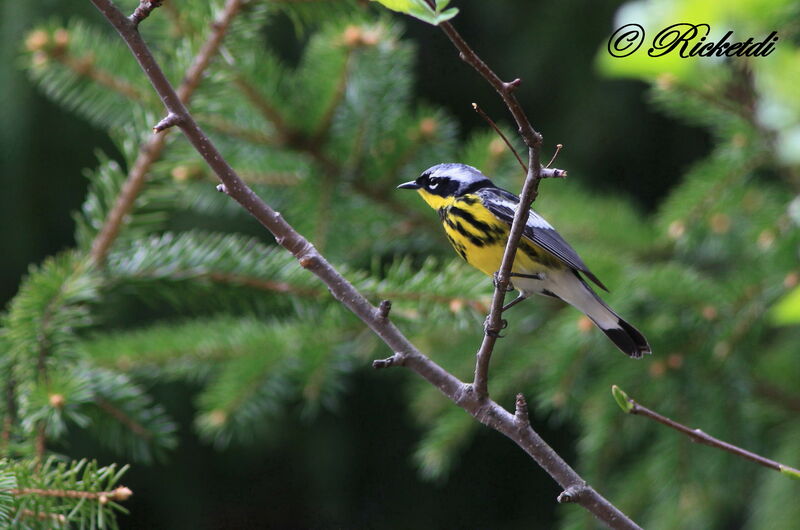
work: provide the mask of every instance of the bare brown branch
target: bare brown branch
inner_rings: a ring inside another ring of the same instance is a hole
[[[280,214],[265,203],[244,183],[200,128],[166,78],[134,24],[118,10],[111,0],[91,0],[125,40],[164,103],[167,111],[181,117],[179,126],[192,144],[222,181],[219,189],[238,202],[275,236],[276,241],[294,255],[302,267],[311,271],[325,283],[334,297],[357,316],[384,341],[394,354],[389,359],[374,362],[375,366],[404,365],[418,374],[478,420],[510,438],[524,450],[565,489],[586,487],[576,501],[610,527],[630,529],[639,527],[593,489],[529,427],[521,428],[513,415],[484,394],[480,395],[418,350],[388,318],[383,318],[381,309],[373,305],[322,256],[311,243],[299,234]],[[529,157],[531,161],[522,204],[515,219],[516,236],[513,229],[506,252],[505,282],[519,237],[540,172],[538,149],[530,149]],[[530,140],[529,146],[538,146],[540,139],[531,127],[524,135]],[[510,96],[515,83],[503,83],[501,88]]]
[[[501,317],[505,297],[510,281],[510,275],[518,246],[529,215],[530,207],[538,194],[538,186],[543,174],[540,160],[541,134],[535,131],[513,92],[522,84],[520,78],[506,83],[474,52],[450,22],[443,22],[439,26],[459,52],[459,57],[482,75],[501,97],[515,120],[520,134],[528,148],[527,176],[520,195],[520,203],[513,221],[499,270],[495,277],[495,290],[490,311],[485,323],[485,333],[483,341],[476,355],[476,365],[473,383],[474,391],[480,396],[488,396],[488,371],[492,353],[500,331],[504,324]],[[427,0],[428,4],[435,9],[434,0]]]
[[[699,429],[693,429],[677,422],[654,411],[638,403],[615,385],[612,389],[615,398],[626,413],[643,416],[662,424],[686,435],[695,442],[722,450],[763,466],[791,476],[796,479],[800,479],[800,470],[780,463],[711,436]]]
[[[141,102],[147,101],[148,97],[137,88],[123,79],[118,78],[109,72],[96,66],[93,57],[89,55],[82,57],[77,57],[70,54],[68,49],[61,50],[57,49],[52,52],[51,56],[56,60],[77,74],[88,78],[100,85],[110,89],[131,100]]]

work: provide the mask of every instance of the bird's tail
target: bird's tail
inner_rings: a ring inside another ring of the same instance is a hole
[[[621,318],[617,316],[618,327],[600,328],[619,349],[628,355],[633,358],[640,358],[645,354],[652,354],[651,349],[645,337],[633,326]],[[613,313],[608,307],[607,309]]]
[[[586,283],[576,272],[576,277],[580,284],[577,289],[571,289],[564,293],[557,293],[563,299],[580,310],[590,318],[622,352],[633,358],[640,358],[644,355],[653,353],[645,337],[633,326],[617,315]]]

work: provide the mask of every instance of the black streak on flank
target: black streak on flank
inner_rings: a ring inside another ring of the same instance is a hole
[[[467,259],[466,254],[466,250],[464,246],[456,241],[448,234],[447,237],[453,247],[462,258],[466,261]]]
[[[449,215],[444,218],[444,223],[453,230],[459,233],[463,237],[467,239],[473,245],[479,247],[485,246],[486,242],[482,239],[469,232],[461,223],[454,219]]]
[[[460,222],[456,222],[455,225],[456,230],[463,236],[467,238],[470,242],[472,244],[477,247],[482,247],[486,245],[487,241],[473,234],[464,227]]]
[[[491,226],[490,224],[479,221],[469,212],[455,206],[451,206],[449,214],[459,217],[473,226],[480,234],[493,235],[495,231],[495,227]]]

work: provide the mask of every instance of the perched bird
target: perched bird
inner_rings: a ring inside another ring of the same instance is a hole
[[[397,188],[417,190],[428,205],[438,212],[447,236],[457,253],[471,265],[491,276],[499,270],[511,224],[520,201],[519,197],[496,186],[476,168],[456,163],[444,163],[431,167],[415,180],[402,184]],[[531,210],[518,248],[511,274],[512,285],[520,292],[518,298],[506,305],[504,311],[533,294],[539,294],[560,299],[579,309],[599,327],[621,351],[635,359],[651,353],[651,348],[643,335],[606,305],[581,276],[583,275],[604,290],[608,290],[588,268],[572,247],[565,241],[545,219]]]

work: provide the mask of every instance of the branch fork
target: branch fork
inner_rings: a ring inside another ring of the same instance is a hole
[[[520,429],[527,429],[531,428],[527,401],[522,393],[518,393],[516,397],[515,406],[515,413],[514,418],[517,425]]]
[[[161,6],[164,0],[157,0],[149,1],[141,0],[139,4],[134,11],[128,18],[135,26],[139,26],[140,22],[147,18],[153,10]]]
[[[404,365],[405,357],[399,353],[395,353],[395,354],[387,358],[373,361],[372,366],[375,370],[379,369],[388,368],[395,366],[400,366]]]
[[[182,121],[180,116],[174,113],[170,113],[165,117],[157,124],[153,128],[153,133],[158,133],[165,130],[175,126],[180,125]]]
[[[557,502],[562,503],[575,503],[579,502],[582,497],[588,490],[587,484],[582,484],[584,485],[571,486],[560,493],[557,498]]]
[[[510,94],[511,93],[520,87],[522,82],[520,78],[516,78],[510,82],[504,82],[503,84],[503,88],[506,92]]]
[[[387,320],[392,307],[392,302],[389,300],[382,300],[379,305],[377,312],[377,318],[383,321]]]

